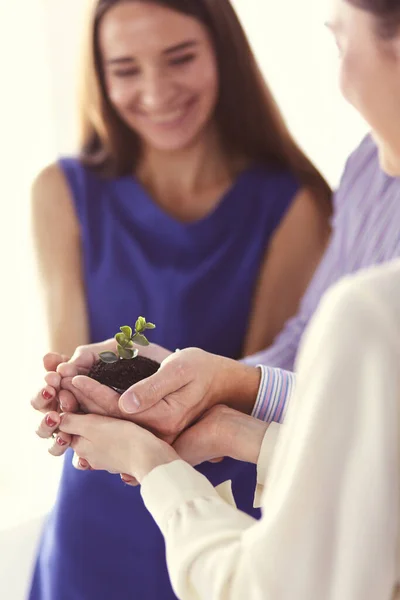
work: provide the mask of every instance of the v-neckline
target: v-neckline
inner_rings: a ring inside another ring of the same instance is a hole
[[[231,210],[231,205],[235,198],[239,197],[242,202],[243,196],[238,193],[247,184],[248,176],[258,168],[253,165],[240,172],[212,209],[207,214],[200,218],[193,221],[182,221],[171,214],[156,202],[156,201],[139,180],[134,176],[127,176],[122,178],[124,183],[133,187],[144,201],[142,207],[143,211],[138,211],[139,218],[141,213],[144,218],[150,217],[163,220],[167,224],[175,228],[194,230],[207,226],[207,224],[215,220],[219,220],[220,213],[224,213],[227,207]]]

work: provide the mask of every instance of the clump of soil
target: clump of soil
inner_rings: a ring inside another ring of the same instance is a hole
[[[159,370],[160,363],[139,355],[135,358],[130,360],[124,359],[120,359],[114,363],[106,363],[100,360],[94,364],[91,370],[89,371],[88,376],[103,384],[108,386],[121,393],[125,391],[134,384],[152,375]]]

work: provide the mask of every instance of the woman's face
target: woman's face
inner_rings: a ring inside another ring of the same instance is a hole
[[[354,7],[345,0],[332,0],[332,9],[331,18],[328,24],[334,35],[339,49],[341,62],[340,83],[343,95],[361,114],[371,127],[379,148],[382,167],[391,175],[400,175],[400,35],[391,39],[382,39],[377,32],[377,20],[372,14]]]
[[[108,94],[111,102],[123,121],[138,134],[146,146],[161,151],[179,151],[194,143],[212,119],[218,96],[218,72],[213,47],[206,28],[197,20],[154,3],[138,2],[121,2],[106,13],[99,27],[99,42]]]

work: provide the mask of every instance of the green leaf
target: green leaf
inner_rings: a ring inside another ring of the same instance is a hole
[[[137,320],[135,326],[135,332],[139,334],[146,330],[146,320],[144,317],[140,316],[139,316]]]
[[[118,344],[124,348],[126,347],[128,342],[129,342],[129,339],[127,339],[124,333],[117,333],[115,336],[115,338]]]
[[[133,342],[141,346],[148,346],[149,344],[149,342],[145,336],[139,333],[136,333],[133,337]]]
[[[146,325],[146,329],[155,329],[156,327],[156,325],[152,323],[147,322]]]
[[[132,328],[129,326],[123,326],[121,327],[120,328],[121,332],[126,336],[126,338],[130,339],[132,336]]]
[[[99,355],[100,360],[104,362],[105,363],[111,364],[116,362],[120,359],[118,357],[115,353],[108,351],[104,352],[101,352]]]
[[[121,348],[123,349],[119,350],[119,354],[122,359],[132,359],[137,355],[138,351],[138,350],[127,349]],[[136,351],[136,355],[135,353]]]

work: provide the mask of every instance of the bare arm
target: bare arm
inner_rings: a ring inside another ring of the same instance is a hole
[[[34,243],[39,274],[44,294],[50,345],[52,351],[71,355],[77,346],[88,343],[89,339],[85,295],[83,280],[79,223],[76,216],[70,191],[64,176],[57,163],[47,167],[38,175],[32,187],[32,199],[31,206]]]
[[[244,356],[253,354],[271,345],[275,338],[282,329],[287,320],[297,312],[299,304],[324,253],[330,236],[329,216],[309,190],[304,188],[296,196],[288,212],[277,229],[266,251],[257,286],[244,349]]]

